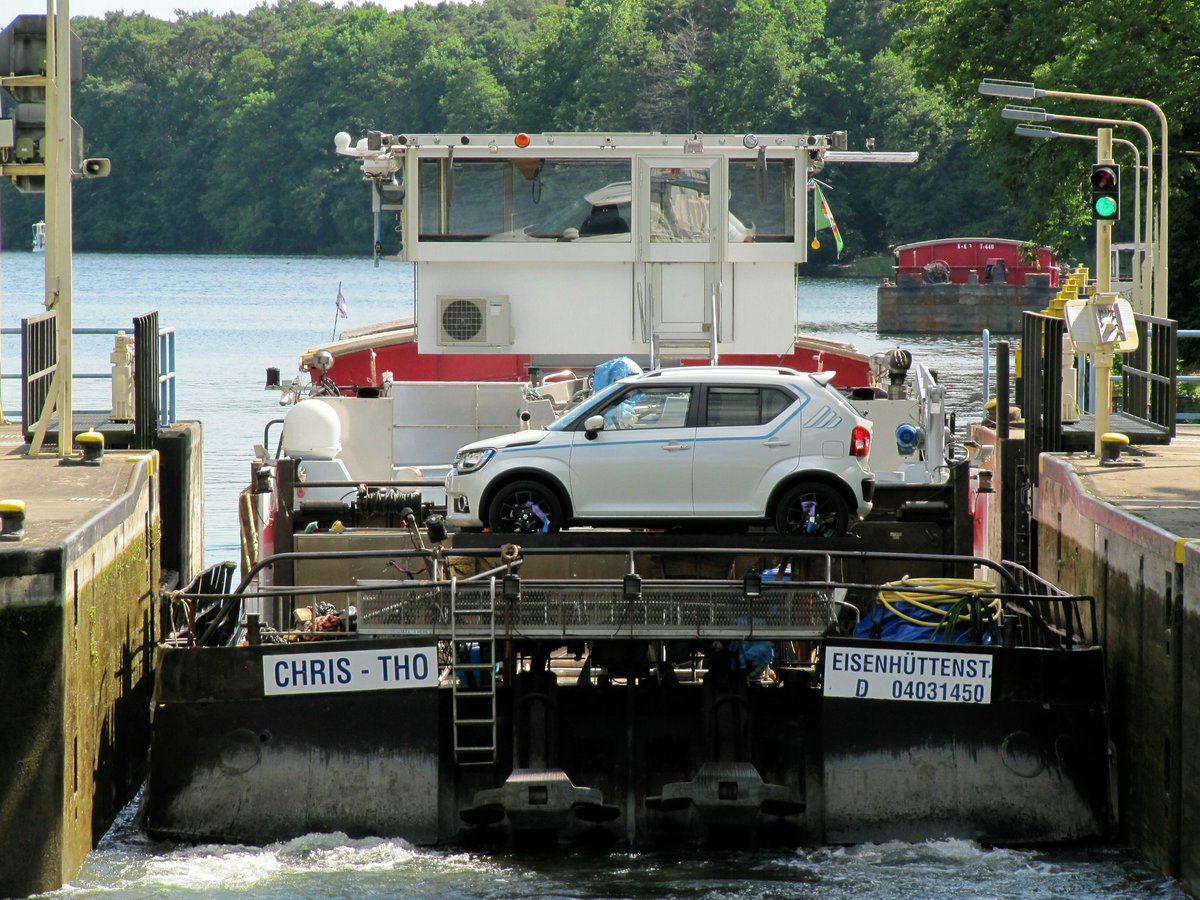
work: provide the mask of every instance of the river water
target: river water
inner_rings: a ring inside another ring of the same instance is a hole
[[[557,856],[482,855],[415,848],[401,841],[314,834],[268,847],[174,845],[152,841],[139,831],[132,803],[84,865],[72,885],[53,895],[77,897],[226,896],[288,897],[611,898],[916,898],[939,897],[1017,898],[1184,897],[1180,889],[1126,848],[1106,847],[1049,851],[990,849],[959,840],[757,852],[595,852]],[[412,314],[410,268],[388,263],[377,269],[364,259],[82,254],[75,257],[73,319],[76,328],[127,328],[134,316],[157,308],[161,325],[176,328],[177,418],[204,422],[206,561],[238,558],[236,495],[249,478],[253,444],[262,442],[265,422],[282,414],[275,393],[263,390],[266,366],[277,366],[285,379],[297,373],[299,354],[342,329]],[[808,332],[874,352],[902,344],[939,373],[961,422],[979,418],[983,363],[981,337],[890,336],[876,332],[875,280],[810,279],[800,285],[801,314]],[[5,329],[17,328],[21,318],[43,311],[43,258],[24,252],[0,252],[0,318]],[[8,418],[19,418],[19,390],[20,350],[15,336],[5,334],[0,349],[0,400]],[[75,373],[106,371],[112,337],[80,336],[75,343]],[[107,408],[107,382],[82,380],[75,388],[74,409]],[[335,303],[340,283],[350,316],[338,318]]]

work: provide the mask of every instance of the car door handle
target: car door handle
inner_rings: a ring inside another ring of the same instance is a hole
[[[686,444],[677,442],[672,442],[667,444],[662,445],[662,448],[668,452],[675,452],[690,449],[690,444]]]
[[[789,446],[791,442],[783,439],[771,439],[763,442],[763,446],[770,447],[780,447]]]

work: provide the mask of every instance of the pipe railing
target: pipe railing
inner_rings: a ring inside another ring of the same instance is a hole
[[[46,398],[48,385],[56,366],[53,338],[53,312],[28,318],[22,327],[0,327],[0,336],[26,337],[31,346],[22,348],[28,357],[23,360],[21,372],[0,372],[0,380],[20,382],[22,386],[20,408],[23,422],[34,422]],[[177,382],[175,332],[173,327],[157,328],[156,401],[154,415],[158,427],[164,427],[176,421],[176,388]],[[130,334],[130,328],[94,327],[74,327],[72,336],[114,337],[122,333]],[[77,381],[112,381],[112,367],[102,371],[72,371],[72,378]],[[110,413],[112,407],[75,409],[77,413],[97,415]],[[106,355],[112,347],[110,343],[103,351]],[[0,419],[9,411],[0,409]]]

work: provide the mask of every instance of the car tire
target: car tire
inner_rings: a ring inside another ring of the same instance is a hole
[[[776,531],[781,535],[826,538],[840,536],[848,530],[850,518],[850,508],[842,493],[834,486],[821,482],[802,482],[785,491],[776,507],[774,518]]]
[[[526,533],[559,532],[563,523],[563,508],[556,492],[544,483],[533,480],[520,480],[504,486],[495,494],[489,506],[487,521],[489,529],[495,533]],[[538,515],[539,510],[545,518]]]

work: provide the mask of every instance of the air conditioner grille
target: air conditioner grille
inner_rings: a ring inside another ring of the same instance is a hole
[[[483,314],[478,303],[470,300],[460,299],[449,303],[443,308],[441,323],[444,334],[454,340],[461,341],[469,341],[478,337],[484,326]]]

